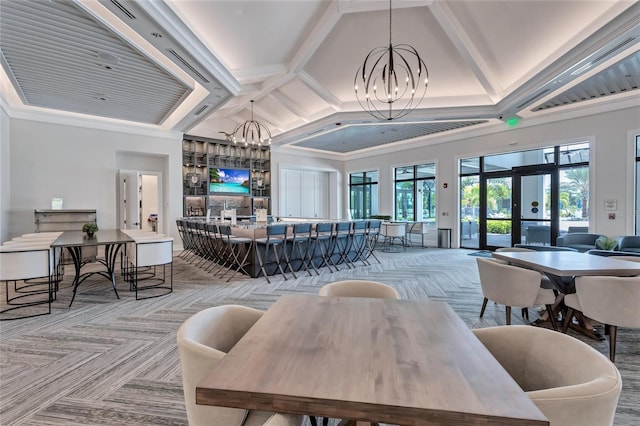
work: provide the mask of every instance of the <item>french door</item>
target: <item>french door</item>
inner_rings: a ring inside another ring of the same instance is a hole
[[[480,190],[480,229],[479,242],[480,248],[492,250],[501,247],[508,247],[518,244],[539,245],[544,246],[553,245],[558,235],[559,214],[558,209],[558,194],[557,171],[540,167],[533,168],[525,167],[505,172],[485,175],[481,181]]]

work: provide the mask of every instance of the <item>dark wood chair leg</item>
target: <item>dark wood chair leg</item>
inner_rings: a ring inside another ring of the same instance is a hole
[[[618,326],[612,325],[608,325],[609,329],[609,345],[610,361],[615,362],[616,343],[617,327]]]
[[[521,315],[524,320],[529,321],[529,317],[528,308],[527,309],[526,307],[521,309]]]
[[[506,306],[506,325],[511,325],[511,306]]]
[[[487,302],[488,304],[488,299],[485,297],[483,300],[482,309],[481,307],[480,317],[482,318],[486,308]]]
[[[553,311],[553,306],[551,305],[546,305],[546,310],[550,321],[554,330],[558,331],[555,315]]]
[[[564,320],[562,328],[562,332],[566,334],[566,333],[571,322],[573,318],[574,309],[569,307],[568,307]]]

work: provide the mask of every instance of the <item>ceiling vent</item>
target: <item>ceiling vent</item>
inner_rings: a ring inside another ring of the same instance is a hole
[[[128,18],[132,19],[136,19],[135,15],[134,15],[126,8],[119,2],[116,0],[111,0],[111,3],[124,13]]]
[[[531,97],[519,105],[517,107],[518,110],[532,103],[543,96],[550,91],[548,90],[550,89],[546,89],[542,91]]]
[[[195,111],[194,115],[197,116],[199,115],[207,109],[208,109],[210,105],[209,104],[205,104],[197,110]]]
[[[578,75],[582,73],[594,65],[598,64],[600,62],[604,59],[615,53],[636,39],[635,37],[630,37],[625,40],[607,51],[576,70],[571,73],[571,75]]]
[[[179,61],[201,80],[201,81],[205,83],[209,83],[209,80],[202,74],[198,71],[188,62],[179,54],[176,51],[172,49],[168,49],[169,54],[170,53]]]

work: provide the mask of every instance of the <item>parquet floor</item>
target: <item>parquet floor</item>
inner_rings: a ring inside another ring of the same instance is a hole
[[[490,303],[482,320],[478,316],[482,299],[475,259],[468,250],[412,249],[398,253],[378,253],[383,263],[334,273],[324,272],[319,276],[285,280],[278,276],[270,285],[263,279],[239,279],[226,283],[177,257],[174,263],[174,292],[166,297],[137,301],[125,283],[119,283],[120,300],[116,299],[109,282],[100,277],[92,278],[82,284],[72,307],[67,309],[71,296],[71,267],[67,271],[51,315],[0,323],[0,425],[187,425],[183,401],[179,359],[175,340],[178,327],[192,314],[207,307],[224,304],[239,304],[266,310],[280,295],[292,293],[316,293],[323,284],[343,279],[364,278],[388,283],[397,289],[402,298],[442,300],[448,302],[471,328],[504,324],[504,307]],[[638,330],[619,329],[617,363],[623,378],[623,389],[614,424],[628,426],[640,424],[640,346]],[[603,353],[607,353],[607,342],[585,341]],[[513,324],[522,323],[518,313],[513,314]]]

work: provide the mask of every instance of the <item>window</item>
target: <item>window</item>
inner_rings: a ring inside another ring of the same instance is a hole
[[[427,222],[435,225],[436,215],[436,190],[435,181],[436,175],[434,163],[420,165],[399,167],[395,169],[395,218],[396,220],[417,221]]]
[[[378,214],[378,171],[368,171],[350,174],[349,182],[350,192],[350,210],[352,219],[366,219]]]

